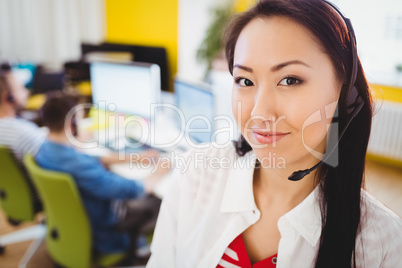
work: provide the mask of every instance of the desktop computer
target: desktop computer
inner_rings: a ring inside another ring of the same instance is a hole
[[[178,122],[180,128],[185,130],[194,143],[202,143],[211,142],[213,132],[215,128],[214,118],[215,114],[215,101],[214,96],[209,86],[205,84],[187,82],[179,79],[176,79],[174,84],[176,104],[184,116],[185,122]]]
[[[98,143],[110,149],[119,151],[123,150],[131,152],[137,152],[150,148],[144,143],[148,142],[147,135],[148,129],[141,129],[137,137],[133,137],[133,132],[137,133],[138,127],[136,122],[146,122],[147,127],[149,122],[154,120],[151,108],[151,104],[160,103],[161,99],[161,92],[160,69],[158,65],[149,63],[134,62],[106,61],[93,61],[90,65],[90,75],[94,108],[99,111],[112,112],[116,116],[107,117],[105,125],[108,130],[99,133],[105,133],[98,137]],[[128,125],[127,122],[119,123],[115,122],[118,118],[122,118],[118,115],[123,115],[124,118],[138,118]]]
[[[115,112],[122,113],[128,115],[135,115],[150,119],[151,113],[151,104],[160,103],[161,95],[161,90],[160,69],[158,65],[149,63],[133,62],[95,62],[90,63],[90,73],[93,101],[94,105],[98,105],[102,100],[106,105],[115,104]]]

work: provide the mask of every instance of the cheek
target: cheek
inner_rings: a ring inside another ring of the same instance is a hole
[[[22,100],[24,103],[28,100],[29,96],[29,92],[28,91],[24,91],[23,95]]]
[[[23,102],[25,98],[24,99],[24,94],[20,91],[16,91],[18,92],[14,92],[13,95],[15,100],[19,103]]]
[[[28,99],[29,95],[29,91],[23,88],[18,88],[18,90],[15,90],[13,93],[14,97],[20,102],[23,103]]]
[[[323,153],[325,152],[327,131],[330,121],[320,121],[307,126],[303,129],[303,135],[301,139],[304,147],[307,151],[313,150],[319,152],[319,153]]]
[[[312,149],[318,152],[323,153],[325,152],[327,134],[329,130],[337,102],[332,101],[328,99],[320,103],[307,103],[303,106],[310,108],[304,110],[300,110],[298,114],[294,113],[295,116],[288,120],[288,123],[292,125],[297,130],[298,134],[298,138],[300,141],[302,146],[308,151]],[[336,123],[333,127],[337,127]]]

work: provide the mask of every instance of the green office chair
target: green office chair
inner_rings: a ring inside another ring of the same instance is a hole
[[[90,267],[93,262],[98,266],[105,267],[115,264],[126,257],[126,253],[110,254],[93,257],[90,223],[73,178],[68,173],[57,172],[44,169],[38,166],[31,155],[24,156],[24,163],[41,195],[44,205],[47,218],[47,228],[46,243],[48,252],[54,261],[58,264],[65,267]]]
[[[33,202],[33,195],[29,187],[21,169],[17,164],[11,151],[5,147],[0,147],[0,202],[2,208],[8,219],[13,222],[24,221],[33,221],[35,217]]]
[[[23,221],[34,221],[36,212],[32,186],[30,186],[21,168],[17,163],[15,158],[11,151],[6,147],[0,146],[0,204],[3,211],[9,222],[15,225]],[[21,261],[19,267],[24,267],[39,246],[45,234],[46,228],[45,226],[41,224],[26,228],[21,230],[0,236],[0,253],[4,253],[4,247],[7,245],[30,240],[34,240]]]

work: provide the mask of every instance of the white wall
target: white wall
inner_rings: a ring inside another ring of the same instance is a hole
[[[350,18],[356,33],[358,52],[367,76],[370,82],[402,86],[402,75],[398,75],[395,66],[402,63],[402,0],[375,0],[371,1],[363,0],[332,0],[348,18]],[[216,5],[225,4],[227,0],[179,0],[179,43],[178,74],[189,79],[199,80],[203,78],[205,69],[205,65],[196,61],[196,51],[202,40],[203,36],[211,18],[209,10]]]
[[[91,42],[99,42],[104,40],[104,0],[87,0],[83,1],[77,0],[62,1],[46,0],[0,0],[0,59],[4,60],[19,61],[28,61],[36,63],[46,63],[60,66],[64,62],[68,60],[78,59],[80,55],[80,45],[82,41]]]
[[[225,5],[229,0],[179,0],[179,7],[178,56],[178,75],[192,81],[202,80],[204,76],[207,64],[198,62],[196,58],[196,52],[204,37],[207,28],[212,18],[211,9],[219,5]]]
[[[196,82],[204,79],[207,64],[198,62],[196,58],[197,51],[204,37],[206,31],[212,18],[211,9],[219,5],[227,5],[229,0],[179,0],[179,34],[178,57],[178,76],[188,81]],[[223,128],[231,128],[231,133],[220,134],[217,138],[217,142],[225,142],[238,137],[239,133],[231,111],[231,93],[233,80],[229,72],[213,71],[209,77],[209,81],[212,85],[211,89],[215,96],[215,111],[216,115],[221,115],[228,116],[230,120],[220,120],[215,122],[216,129]]]
[[[356,34],[358,52],[367,76],[370,82],[377,83],[402,86],[402,79],[398,75],[395,66],[402,63],[402,0],[377,0],[373,1],[361,0],[335,0],[333,1],[339,7],[346,16],[350,18]]]

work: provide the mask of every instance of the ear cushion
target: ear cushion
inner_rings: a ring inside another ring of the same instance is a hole
[[[71,119],[72,127],[72,133],[75,137],[76,136],[78,135],[78,131],[76,117],[74,114]]]
[[[14,98],[12,94],[10,92],[7,97],[7,101],[11,103],[14,103]]]

